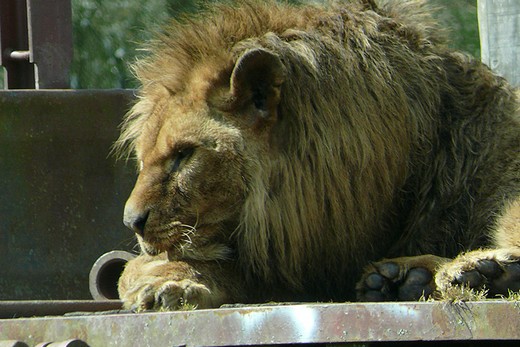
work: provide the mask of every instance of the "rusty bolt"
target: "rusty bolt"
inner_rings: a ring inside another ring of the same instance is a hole
[[[30,51],[11,51],[8,55],[11,60],[22,61],[29,61],[30,59]]]

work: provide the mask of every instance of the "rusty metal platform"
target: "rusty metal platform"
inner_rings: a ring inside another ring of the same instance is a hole
[[[520,345],[520,302],[491,301],[454,304],[436,302],[390,303],[308,304],[251,306],[189,311],[130,314],[87,315],[9,319],[0,320],[0,340],[20,340],[30,345],[42,341],[60,341],[68,339],[81,339],[91,347],[104,346],[219,346],[334,343],[395,341],[400,342],[439,341],[475,341],[494,340],[500,342],[517,340]]]

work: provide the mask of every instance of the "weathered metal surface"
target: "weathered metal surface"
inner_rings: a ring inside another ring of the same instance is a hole
[[[27,0],[30,56],[30,62],[37,65],[35,85],[36,89],[66,88],[70,88],[70,78],[69,74],[72,57],[73,46],[72,45],[72,13],[70,0],[55,0],[51,1],[31,0]]]
[[[209,346],[320,343],[400,341],[516,340],[520,340],[520,310],[519,303],[497,301],[459,304],[435,303],[426,302],[416,303],[321,304],[227,308],[166,313],[152,313],[117,315],[0,320],[0,339],[13,339],[27,342],[73,338],[81,339],[93,347],[102,346]]]
[[[103,300],[118,299],[117,285],[120,276],[123,271],[125,264],[130,260],[136,257],[136,255],[125,251],[111,251],[104,254],[96,260],[90,271],[89,278],[89,289],[94,300]]]
[[[92,266],[99,256],[113,249],[130,250],[135,243],[134,235],[122,225],[122,209],[135,179],[135,170],[110,154],[111,147],[118,136],[118,126],[133,100],[133,90],[92,90],[72,91],[41,91],[0,91],[0,300],[24,300],[90,299],[88,276]]]
[[[122,306],[121,301],[117,300],[38,300],[22,300],[18,301],[0,301],[0,319],[4,319],[25,317],[46,316],[52,316],[63,315],[72,312],[95,312],[113,310],[120,310]]]

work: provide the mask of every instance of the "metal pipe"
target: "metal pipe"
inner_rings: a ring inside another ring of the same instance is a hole
[[[13,340],[3,340],[1,341],[0,342],[0,347],[28,347],[28,345],[21,341]]]
[[[78,339],[72,339],[70,340],[58,342],[46,342],[40,343],[34,347],[89,347],[89,345],[83,341]]]
[[[89,276],[89,289],[94,300],[104,300],[119,299],[117,288],[119,278],[127,262],[135,257],[137,255],[124,251],[111,251],[98,258],[92,267]]]

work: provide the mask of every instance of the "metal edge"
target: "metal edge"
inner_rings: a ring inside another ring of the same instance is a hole
[[[0,339],[16,339],[26,341],[30,338],[36,341],[76,338],[84,340],[91,346],[117,346],[136,345],[142,346],[177,345],[203,345],[208,346],[354,342],[403,341],[508,340],[520,340],[520,302],[490,301],[455,304],[436,302],[317,304],[259,306],[188,311],[130,314],[97,315],[76,317],[65,317],[0,320]]]

